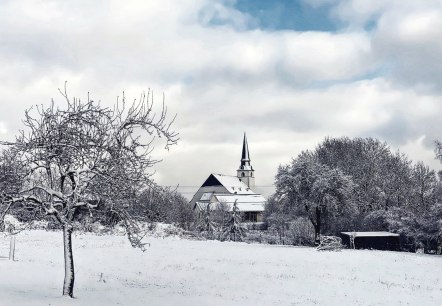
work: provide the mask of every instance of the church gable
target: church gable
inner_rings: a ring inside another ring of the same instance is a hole
[[[201,187],[218,186],[222,186],[221,182],[212,174],[206,179],[206,180]]]

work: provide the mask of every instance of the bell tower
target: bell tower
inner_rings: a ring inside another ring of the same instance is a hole
[[[253,167],[250,164],[250,159],[248,146],[246,134],[244,133],[243,145],[242,152],[241,163],[238,170],[237,171],[237,177],[245,184],[250,188],[254,187],[255,185],[255,180]]]

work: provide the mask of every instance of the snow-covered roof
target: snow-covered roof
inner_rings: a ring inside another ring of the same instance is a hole
[[[213,193],[209,192],[207,193],[203,193],[200,199],[202,201],[209,201]]]
[[[227,190],[229,193],[234,194],[255,194],[247,185],[240,181],[239,177],[219,174],[212,174]]]
[[[265,204],[266,200],[263,196],[258,194],[244,195],[214,194],[216,201],[215,203],[211,203],[210,209],[214,210],[218,209],[219,202],[225,204],[228,211],[233,211],[233,206],[236,200],[238,209],[244,212],[248,211],[249,212],[259,212],[264,211]],[[210,202],[203,201],[199,201],[195,204],[201,209],[206,209]]]
[[[341,232],[341,234],[357,237],[395,237],[399,236],[399,234],[387,232],[385,231],[380,231],[378,232]]]
[[[265,198],[261,195],[258,194],[244,195],[241,194],[237,195],[216,194],[215,195],[215,196],[219,202],[227,203],[228,204],[232,203],[233,204],[237,200],[237,204],[246,203],[251,203],[255,204],[259,203],[260,204],[264,204],[265,202]]]

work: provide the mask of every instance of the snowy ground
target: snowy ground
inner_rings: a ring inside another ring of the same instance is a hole
[[[99,236],[88,234],[77,234],[73,239],[76,270],[75,299],[61,298],[63,272],[61,232],[27,231],[17,236],[16,262],[0,258],[0,305],[204,305],[442,305],[442,257],[393,252],[345,250],[341,252],[318,252],[311,248],[304,248],[210,241],[192,241],[175,238],[148,238],[152,246],[144,253],[131,247],[124,236]],[[0,238],[0,256],[7,256],[6,247],[9,243],[7,238]]]

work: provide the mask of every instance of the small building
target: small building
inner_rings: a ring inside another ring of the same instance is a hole
[[[400,251],[400,238],[399,234],[387,232],[381,231],[383,232],[341,232],[342,243],[350,248],[363,249],[389,250],[394,251]]]
[[[243,215],[243,221],[256,223],[263,221],[263,213],[266,200],[263,196],[253,191],[255,184],[254,170],[250,163],[250,157],[246,135],[244,134],[241,162],[237,172],[237,176],[233,176],[213,173],[209,176],[195,194],[190,202],[191,206],[201,211],[207,209],[208,205],[210,210],[225,209],[223,210],[232,211],[235,202],[239,210]]]

